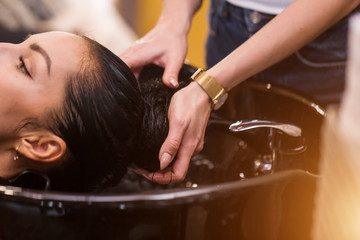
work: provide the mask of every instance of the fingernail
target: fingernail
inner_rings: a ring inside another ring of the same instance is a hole
[[[177,82],[174,78],[170,78],[169,81],[171,85],[175,88],[178,87],[178,83]]]
[[[161,157],[160,162],[160,169],[162,170],[166,168],[170,163],[172,159],[171,160],[171,155],[169,154],[170,153],[164,152]]]

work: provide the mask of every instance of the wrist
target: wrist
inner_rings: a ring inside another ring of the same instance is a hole
[[[163,0],[163,6],[161,14],[158,20],[157,25],[164,26],[170,31],[177,32],[181,34],[185,34],[187,35],[190,29],[192,19],[195,13],[199,8],[201,4],[201,0]]]
[[[205,71],[199,68],[191,77],[191,79],[199,85],[204,91],[208,96],[211,102],[211,106],[212,110],[216,110],[220,108],[224,103],[227,99],[228,95],[227,91],[216,81],[216,79],[211,76]]]
[[[214,66],[206,71],[209,75],[213,77],[227,92],[230,91],[231,88],[228,83],[228,79],[232,79],[231,78],[229,75],[228,77],[229,73],[228,71],[221,71],[221,69],[217,68]]]
[[[189,21],[183,21],[185,20],[179,21],[177,18],[165,16],[161,16],[163,17],[160,17],[155,27],[158,30],[167,35],[171,35],[179,37],[184,37],[186,38],[190,30],[191,22]]]
[[[196,96],[196,101],[200,103],[201,104],[207,105],[207,108],[208,106],[210,110],[211,108],[212,102],[208,95],[200,85],[193,81],[188,85],[190,89],[191,87],[191,92],[193,96]]]

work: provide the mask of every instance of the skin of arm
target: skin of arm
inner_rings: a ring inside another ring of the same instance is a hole
[[[224,59],[207,71],[212,76],[228,91],[241,82],[287,57],[318,36],[332,25],[348,14],[360,4],[359,0],[296,0],[247,41],[235,50]],[[155,173],[149,173],[145,171],[140,171],[141,174],[150,180],[160,183],[166,183],[183,180],[185,178],[191,156],[202,149],[206,124],[208,120],[210,111],[210,103],[209,99],[202,89],[195,83],[191,83],[189,86],[177,92],[171,100],[168,117],[170,122],[169,134],[160,151],[160,161],[163,170]],[[173,159],[177,152],[177,158],[172,168],[164,169]]]
[[[207,71],[212,76],[227,90],[231,89],[242,81],[267,68],[282,60],[302,47],[312,40],[349,13],[360,3],[360,0],[319,0],[315,1],[311,0],[296,0],[260,30],[256,34],[213,67]],[[241,60],[246,58],[246,61]]]

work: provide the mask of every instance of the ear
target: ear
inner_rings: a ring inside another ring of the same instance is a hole
[[[36,130],[36,131],[29,133],[21,138],[20,147],[19,152],[20,150],[21,154],[30,159],[43,162],[52,162],[57,160],[64,156],[66,149],[66,144],[63,139],[57,136],[51,132],[47,130]]]

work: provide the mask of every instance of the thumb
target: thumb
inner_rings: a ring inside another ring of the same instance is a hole
[[[181,136],[179,140],[175,138],[170,138],[172,137],[168,136],[162,146],[160,150],[159,156],[160,164],[160,170],[162,170],[169,166],[177,152],[180,146],[180,144]]]
[[[171,120],[170,122],[169,129],[169,133],[162,146],[160,150],[159,156],[160,164],[160,169],[162,170],[166,168],[171,163],[175,156],[176,155],[181,143],[185,130],[185,128],[180,128],[175,124],[171,124]]]
[[[123,55],[119,55],[120,59],[129,67],[135,76],[137,79],[144,66],[152,62],[152,59],[144,56],[140,53],[135,53],[132,55],[125,54]]]
[[[154,60],[157,56],[155,50],[152,49],[150,50],[146,48],[147,44],[137,44],[130,47],[118,55],[121,59],[121,60],[125,62],[130,69],[138,69],[154,61]]]
[[[150,63],[152,59],[149,59],[145,57],[143,57],[141,53],[135,53],[131,55],[126,54],[122,55],[118,55],[123,62],[131,69],[136,69],[140,68],[149,63]]]

